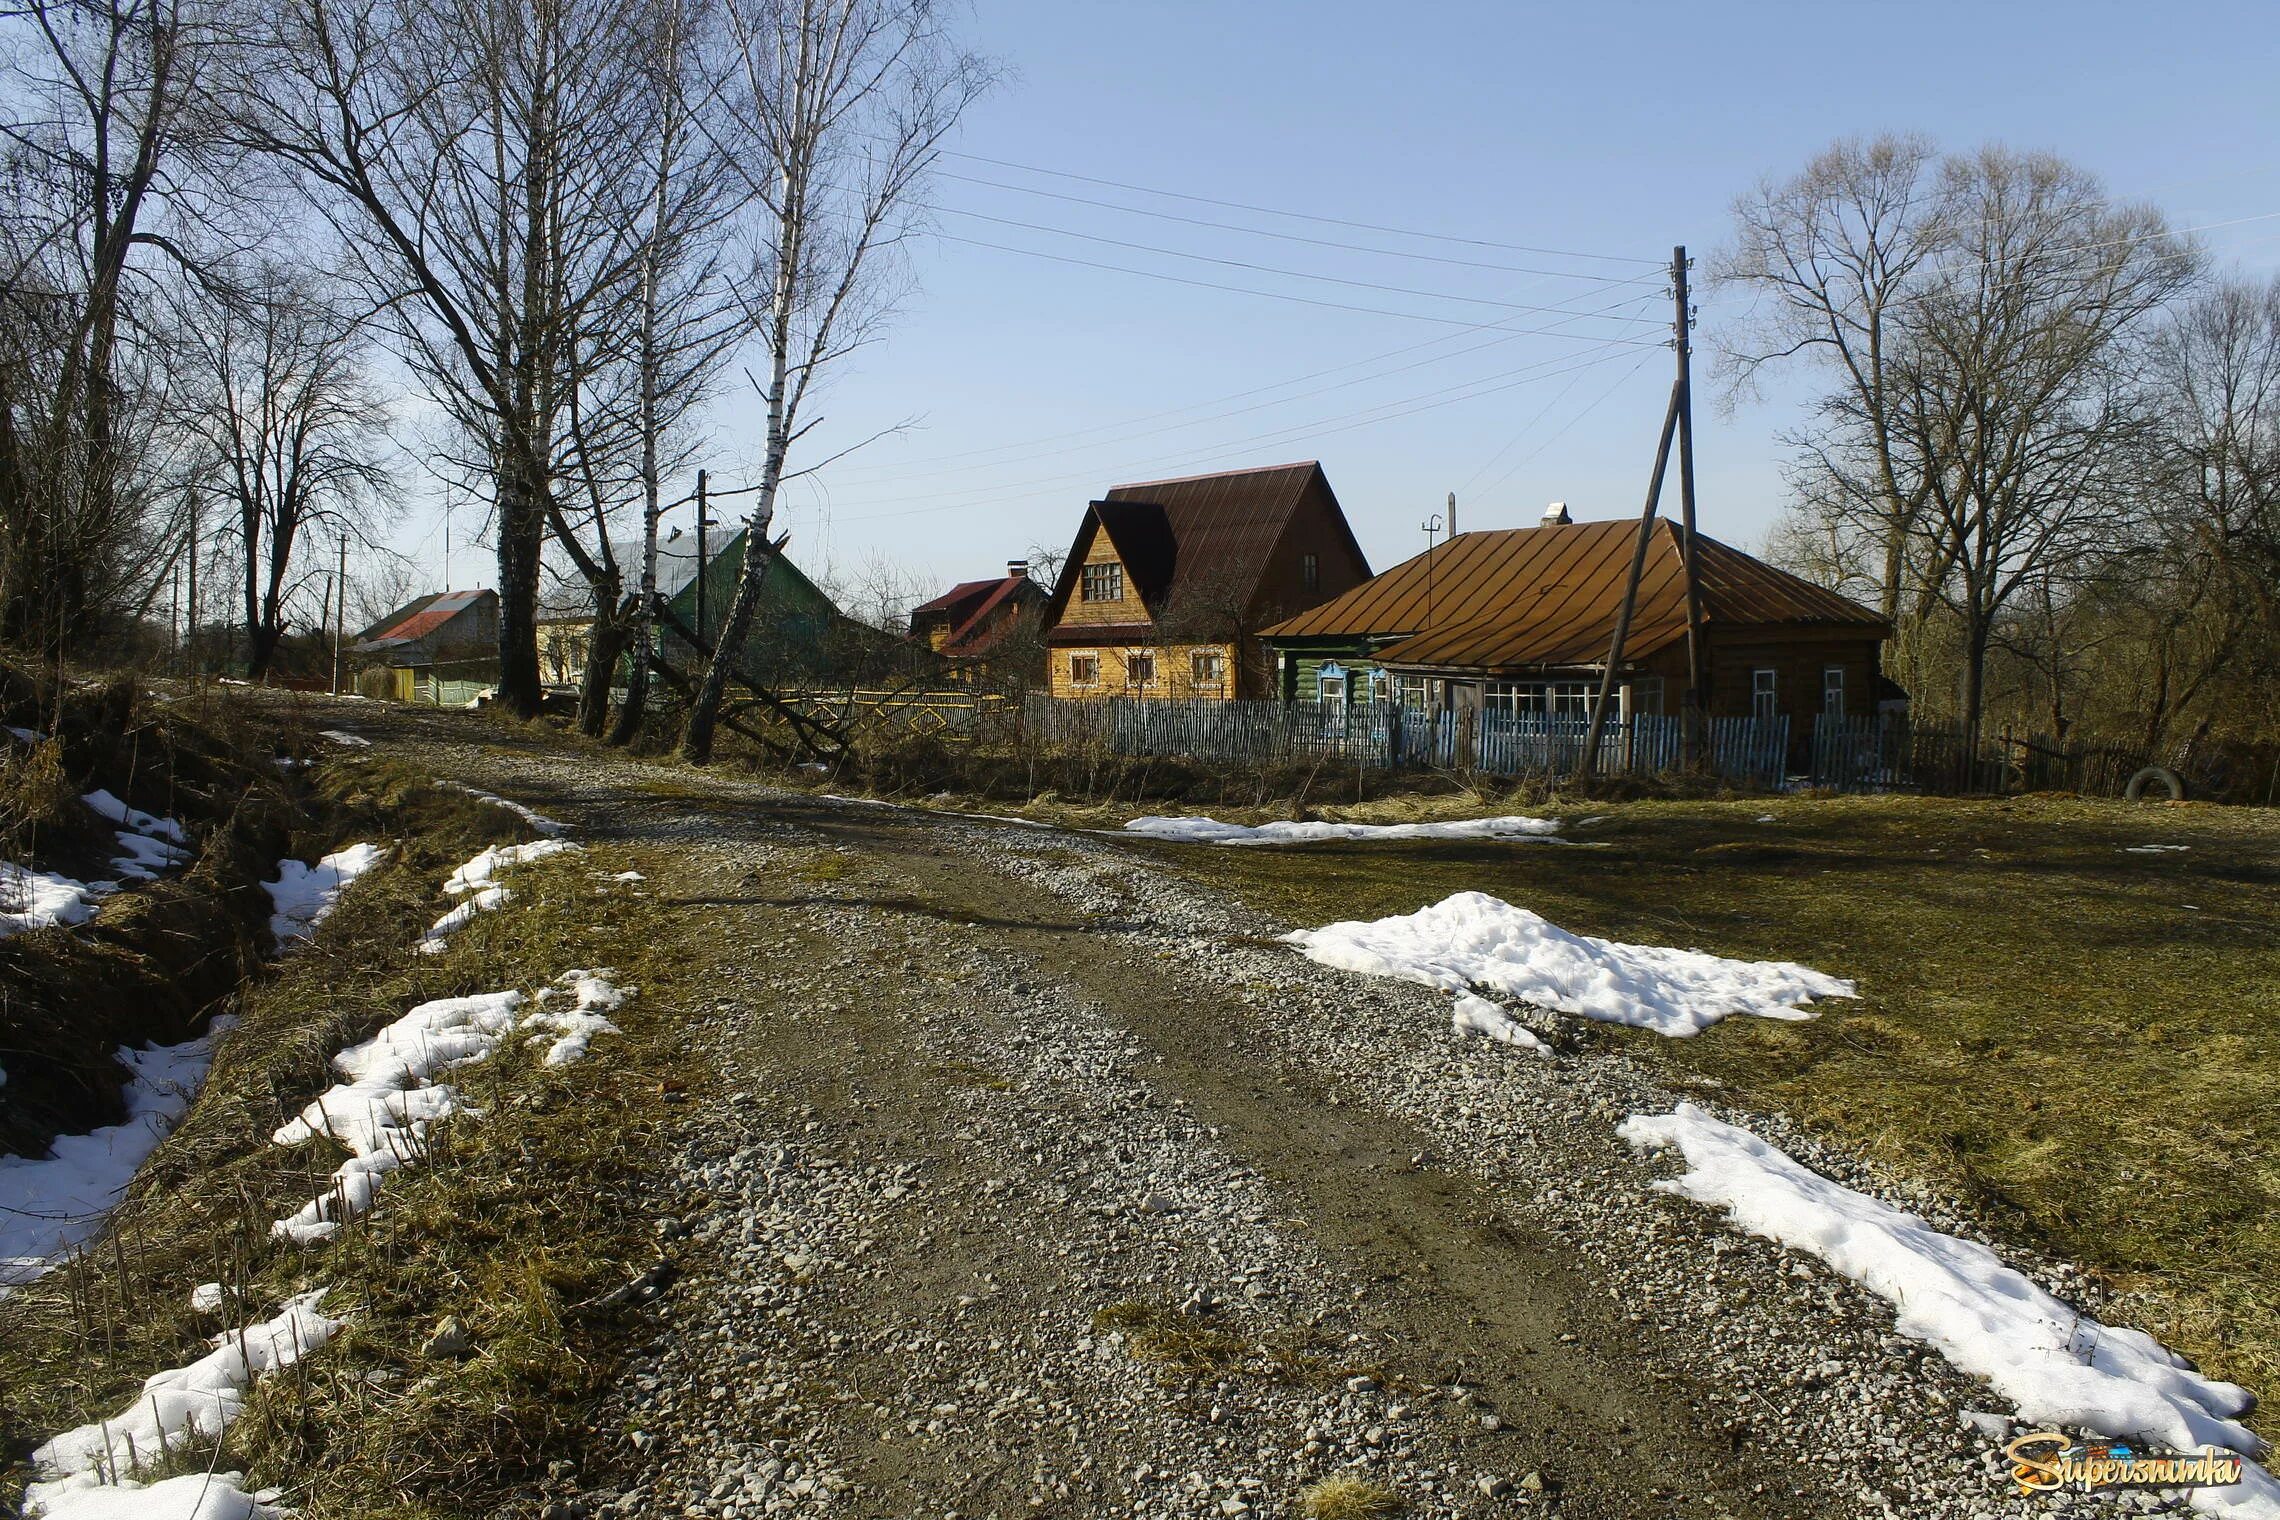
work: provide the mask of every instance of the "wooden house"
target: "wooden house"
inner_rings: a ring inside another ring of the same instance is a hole
[[[1563,511],[1536,527],[1463,533],[1332,600],[1268,627],[1261,637],[1275,653],[1281,694],[1295,700],[1381,699],[1460,712],[1586,714],[1604,670],[1638,532],[1637,520],[1571,523]],[[1816,713],[1871,714],[1898,692],[1881,675],[1880,648],[1890,626],[1851,600],[1702,535],[1697,543],[1708,687],[1704,708],[1709,716],[1789,716],[1793,741],[1808,735]],[[1654,524],[1618,683],[1623,713],[1676,714],[1686,685],[1687,595],[1678,526],[1664,519]]]
[[[429,594],[405,605],[358,633],[347,651],[360,665],[359,689],[367,694],[407,701],[461,706],[497,680],[499,601],[496,591],[483,589]]]
[[[1056,697],[1234,698],[1272,695],[1271,668],[1257,634],[1264,626],[1334,598],[1367,581],[1370,569],[1318,462],[1310,462],[1119,486],[1088,506],[1044,611],[1051,692]]]
[[[952,658],[973,658],[989,653],[1019,627],[1024,616],[1036,616],[1048,599],[1048,591],[1030,578],[1026,560],[1009,560],[1003,577],[960,583],[945,593],[913,608],[909,616],[909,634],[933,652]]]

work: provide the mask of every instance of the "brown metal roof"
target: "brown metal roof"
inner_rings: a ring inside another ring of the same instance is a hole
[[[1221,584],[1256,590],[1265,576],[1273,553],[1314,480],[1330,491],[1318,461],[1304,461],[1285,465],[1119,485],[1090,505],[1045,612],[1048,626],[1057,621],[1071,594],[1094,527],[1107,534],[1150,612],[1160,612],[1184,582],[1208,574]],[[1353,542],[1355,561],[1366,568],[1366,558]],[[1336,513],[1340,525],[1352,542],[1350,526]]]
[[[1378,653],[1386,663],[1490,668],[1595,664],[1605,659],[1638,531],[1635,519],[1464,533],[1333,600],[1266,629],[1267,639],[1405,637]],[[1883,636],[1883,621],[1849,600],[1703,535],[1698,544],[1705,620],[1710,623],[1844,625]],[[1655,524],[1627,643],[1627,657],[1644,658],[1685,634],[1685,589],[1677,525],[1662,519]]]

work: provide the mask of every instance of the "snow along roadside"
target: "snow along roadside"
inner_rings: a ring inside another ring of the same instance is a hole
[[[291,859],[280,861],[278,879],[263,883],[273,904],[271,934],[281,952],[291,944],[311,939],[318,925],[333,911],[343,890],[386,859],[388,850],[374,843],[359,843],[323,856],[314,866]]]
[[[444,891],[451,896],[463,896],[465,900],[439,918],[414,946],[420,953],[437,954],[446,948],[449,938],[479,914],[495,910],[512,899],[512,891],[497,878],[509,869],[560,854],[582,852],[582,846],[556,837],[525,844],[488,847],[458,867],[444,883]]]
[[[1559,1012],[1650,1029],[1665,1036],[1689,1037],[1734,1014],[1795,1021],[1814,1016],[1800,1005],[1822,997],[1855,997],[1854,984],[1795,963],[1740,961],[1691,950],[1624,944],[1564,931],[1536,914],[1480,892],[1460,892],[1417,912],[1370,921],[1346,921],[1283,936],[1309,958],[1334,968],[1415,982],[1456,994],[1481,988]]]
[[[1374,841],[1480,839],[1513,839],[1555,844],[1574,843],[1558,837],[1560,821],[1516,815],[1454,821],[1375,825],[1359,823],[1278,821],[1252,827],[1208,818],[1152,815],[1135,818],[1123,825],[1123,831],[1158,839],[1237,846],[1253,846],[1326,841]]]
[[[116,1052],[131,1076],[122,1093],[128,1115],[121,1123],[56,1139],[45,1157],[0,1156],[0,1296],[51,1271],[74,1247],[98,1234],[107,1216],[149,1154],[175,1128],[203,1084],[218,1037],[235,1022],[226,1015],[212,1019],[207,1035],[178,1045]]]
[[[111,1520],[115,1517],[255,1517],[276,1513],[240,1489],[241,1474],[193,1474],[146,1486],[134,1475],[220,1437],[243,1412],[246,1393],[257,1378],[289,1365],[322,1346],[345,1324],[317,1310],[327,1290],[321,1287],[291,1298],[272,1319],[216,1336],[211,1352],[193,1363],[153,1375],[136,1398],[116,1414],[56,1436],[32,1452],[33,1466],[47,1476],[28,1485],[24,1513],[40,1520]]]
[[[2266,1444],[2239,1421],[2255,1400],[2238,1385],[2205,1378],[2142,1331],[2103,1325],[2040,1289],[1983,1245],[1938,1231],[1920,1218],[1826,1179],[1750,1132],[1683,1102],[1669,1115],[1630,1115],[1617,1132],[1640,1152],[1678,1149],[1689,1169],[1654,1187],[1725,1211],[1738,1228],[1809,1254],[1894,1305],[1898,1332],[1930,1345],[1964,1373],[1983,1377],[2032,1424],[2078,1427],[2109,1437],[2146,1440],[2189,1452],[2211,1445],[2256,1458]],[[2228,1520],[2280,1520],[2280,1482],[2251,1461],[2240,1484],[2191,1492],[2195,1509]]]
[[[417,1005],[371,1038],[337,1053],[332,1064],[345,1080],[333,1085],[272,1134],[273,1144],[292,1147],[326,1136],[350,1152],[333,1173],[329,1188],[272,1226],[272,1235],[310,1246],[332,1237],[343,1222],[368,1213],[385,1176],[424,1157],[431,1126],[448,1116],[471,1110],[456,1087],[434,1080],[440,1073],[486,1060],[517,1028],[530,1031],[534,1042],[549,1041],[545,1064],[558,1066],[584,1058],[595,1035],[617,1030],[601,1013],[620,1006],[632,993],[609,982],[610,968],[567,971],[539,995],[528,1015],[522,993],[505,991],[434,1000]],[[570,992],[573,1006],[562,1010],[545,1006],[558,991]]]

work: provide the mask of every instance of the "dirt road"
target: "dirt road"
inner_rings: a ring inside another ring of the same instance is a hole
[[[684,1273],[658,1304],[659,1334],[600,1416],[598,1437],[620,1460],[562,1513],[917,1516],[1297,1514],[1308,1486],[1351,1473],[1425,1514],[1785,1516],[2010,1514],[1987,1435],[1963,1415],[1986,1394],[1890,1332],[1890,1312],[1850,1287],[1651,1188],[1657,1170],[1615,1137],[1623,1115],[1673,1103],[1623,1060],[1567,1047],[1553,1059],[1451,1036],[1444,998],[1314,967],[1271,938],[1286,926],[1165,875],[1114,838],[796,794],[676,769],[502,748],[450,719],[372,716],[373,738],[447,775],[517,796],[620,852],[694,929],[686,1038],[718,1097],[692,1116],[657,1230]]]

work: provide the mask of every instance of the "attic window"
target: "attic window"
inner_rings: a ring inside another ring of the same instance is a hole
[[[1319,588],[1319,568],[1317,555],[1310,553],[1302,554],[1300,561],[1301,578],[1304,591],[1313,592]]]
[[[1123,600],[1123,575],[1120,563],[1087,564],[1082,571],[1081,599],[1086,602],[1114,602]]]

